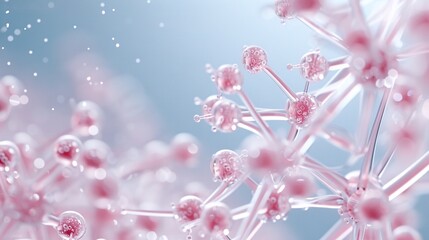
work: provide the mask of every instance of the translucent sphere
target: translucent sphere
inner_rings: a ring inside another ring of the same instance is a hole
[[[71,135],[63,135],[63,136],[57,139],[55,143],[55,146],[54,151],[55,155],[59,161],[67,165],[71,164],[78,159],[79,156],[82,148],[82,144],[80,140],[76,137]]]
[[[190,196],[185,196],[180,199],[179,203],[177,203],[174,207],[174,211],[178,219],[179,220],[187,222],[195,220],[200,218],[202,210],[202,200],[199,198],[195,196],[189,195]]]
[[[267,201],[266,206],[267,209],[265,215],[267,218],[275,221],[285,217],[291,208],[289,201],[289,195],[286,189],[287,188],[283,186],[274,190],[270,195]]]
[[[225,93],[230,94],[235,92],[241,90],[242,86],[242,81],[243,83],[242,77],[236,65],[223,65],[218,68],[214,77],[215,82],[221,92]]]
[[[283,21],[287,20],[288,19],[293,18],[295,14],[295,10],[293,4],[293,0],[277,0],[275,3],[275,14]]]
[[[294,102],[290,101],[288,103],[287,109],[289,116],[289,121],[293,124],[294,124],[298,127],[303,127],[307,126],[312,115],[317,108],[318,104],[315,98],[312,96],[306,93],[297,93],[297,97],[298,97],[297,101]]]
[[[178,133],[173,139],[170,144],[170,149],[171,157],[182,163],[187,164],[193,163],[196,160],[199,150],[198,142],[196,138],[192,135],[187,133]]]
[[[59,217],[59,222],[57,228],[56,226],[57,234],[64,240],[69,240],[73,239],[77,240],[82,238],[86,231],[86,224],[83,216],[80,214],[76,212],[72,211],[67,211],[62,213]]]
[[[221,234],[230,227],[231,223],[231,216],[230,209],[224,204],[220,202],[213,202],[206,205],[203,210],[201,215],[201,219],[202,225],[206,230],[212,234]]]
[[[299,174],[294,174],[296,175],[287,176],[284,181],[287,187],[288,191],[289,194],[293,197],[298,198],[307,197],[315,193],[316,188],[317,189],[316,185],[313,180],[309,177],[305,175]]]
[[[18,148],[13,142],[7,141],[1,141],[0,144],[0,171],[8,171],[15,167],[17,163],[19,156],[19,152]]]
[[[317,52],[309,52],[302,57],[300,65],[301,67],[301,73],[303,77],[307,80],[311,82],[316,82],[324,79],[328,70],[329,66],[329,65],[326,59]]]
[[[110,149],[108,145],[102,141],[95,139],[90,139],[85,142],[83,147],[82,158],[83,162],[87,167],[92,168],[99,168],[106,164],[109,156],[111,153]]]
[[[244,171],[243,164],[239,155],[235,151],[224,149],[226,150],[221,150],[217,152],[212,156],[211,165],[211,170],[215,181],[219,181],[226,182],[231,184],[235,182],[242,175]]]
[[[93,136],[98,134],[100,126],[101,120],[101,110],[98,105],[90,101],[82,101],[77,104],[74,110],[71,120],[72,129],[78,134],[84,136],[89,136],[89,135]]]
[[[212,110],[213,124],[214,130],[218,130],[222,132],[231,132],[237,130],[237,125],[241,120],[241,111],[239,107],[233,102],[225,99],[222,99],[217,101],[214,105]]]
[[[247,70],[252,73],[256,73],[259,72],[264,69],[267,64],[267,55],[265,51],[261,48],[256,46],[249,46],[244,49],[243,54],[243,63]]]

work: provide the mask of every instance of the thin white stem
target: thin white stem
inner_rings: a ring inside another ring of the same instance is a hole
[[[340,240],[344,239],[352,232],[352,228],[351,224],[348,224],[341,219],[338,221],[337,221],[335,225],[325,233],[325,235],[321,237],[321,240]]]
[[[270,183],[270,179],[266,177],[261,182],[254,194],[251,201],[249,211],[249,216],[243,220],[238,231],[237,236],[241,239],[249,234],[254,223],[257,219],[259,210],[263,208],[264,208],[273,188],[272,184]]]
[[[353,225],[353,235],[352,240],[364,240],[365,232],[366,228],[366,224],[356,223]]]
[[[314,22],[310,19],[304,16],[298,16],[297,18],[306,25],[320,35],[331,42],[344,50],[348,51],[348,50],[343,41],[340,37],[326,30],[326,28],[320,26]]]
[[[429,170],[429,150],[420,158],[402,172],[396,176],[384,185],[383,188],[385,192],[389,197],[389,201],[391,201],[397,197],[409,188],[426,174]]]
[[[306,155],[305,160],[302,164],[302,167],[309,169],[312,174],[317,178],[326,186],[331,189],[334,193],[341,193],[345,194],[347,192],[348,188],[348,181],[342,176],[331,170],[314,160],[307,156]]]
[[[264,137],[264,136],[260,128],[257,126],[253,124],[249,123],[245,121],[239,121],[241,122],[237,123],[237,127],[241,128],[242,129],[246,130],[259,136]]]
[[[363,88],[363,89],[360,100],[359,115],[360,117],[358,125],[358,130],[356,134],[356,139],[359,152],[362,152],[365,147],[366,147],[370,132],[370,127],[371,115],[374,104],[376,99],[376,94],[374,90],[372,89],[367,88]]]
[[[349,61],[349,57],[348,56],[344,56],[339,58],[331,60],[328,62],[329,70],[333,71],[334,70],[338,70],[342,69],[347,68],[350,66],[348,62]]]
[[[252,240],[253,238],[263,225],[265,223],[261,220],[259,218],[252,228],[251,232],[248,235],[246,239],[248,240]]]
[[[258,111],[258,112],[262,119],[268,121],[286,121],[290,118],[288,118],[288,114],[285,112],[284,111],[282,112],[276,111],[278,112],[270,111]],[[242,120],[245,121],[255,121],[255,120],[249,112],[245,112],[243,113],[242,114]]]
[[[385,89],[375,120],[371,130],[370,136],[368,144],[369,148],[365,155],[364,161],[360,172],[358,184],[358,189],[363,188],[361,189],[366,189],[372,169],[374,161],[377,139],[383,117],[384,115],[388,100],[390,97],[391,89]]]
[[[424,44],[420,44],[416,46],[410,47],[412,48],[405,49],[400,52],[396,55],[396,59],[399,60],[403,60],[408,58],[426,54],[429,54],[429,44],[425,43]]]
[[[325,196],[321,196],[310,198],[300,199],[296,199],[290,198],[291,208],[295,209],[299,208],[300,209],[305,208],[303,209],[310,208],[322,208],[333,209],[337,209],[341,207],[343,203],[343,198],[337,195],[329,195]]]
[[[252,116],[261,129],[264,136],[269,142],[275,142],[275,137],[271,130],[266,123],[261,117],[256,110],[250,100],[247,96],[243,91],[239,91],[238,94],[241,98],[244,104],[245,104],[249,111]]]
[[[294,102],[298,100],[297,96],[284,82],[269,66],[265,66],[263,70],[268,76],[274,80],[274,81],[279,87],[287,96],[290,100]]]
[[[397,146],[395,143],[394,145],[389,148],[384,155],[379,164],[375,173],[375,174],[379,180],[381,178],[386,168],[390,162],[391,162]]]
[[[122,215],[130,215],[143,216],[156,217],[160,217],[173,218],[175,215],[176,214],[172,212],[174,211],[170,211],[152,210],[139,210],[123,209],[121,212]]]

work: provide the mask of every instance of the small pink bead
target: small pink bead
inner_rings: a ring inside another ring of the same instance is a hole
[[[294,4],[293,5],[294,0],[277,0],[275,3],[275,14],[283,21],[294,17],[295,13]]]
[[[178,133],[173,139],[170,144],[170,149],[171,157],[175,159],[181,163],[188,164],[195,162],[199,151],[199,148],[197,139],[192,135],[187,133]]]
[[[281,171],[290,167],[296,163],[284,158],[284,151],[283,146],[279,145],[274,145],[272,144],[270,145],[260,141],[252,143],[248,146],[248,155],[247,160],[249,167],[253,170],[261,173]]]
[[[8,170],[6,171],[8,171],[15,167],[17,163],[19,156],[19,152],[18,148],[13,142],[7,141],[1,141],[0,144],[0,171]]]
[[[288,192],[292,197],[299,198],[311,196],[315,192],[316,188],[316,186],[314,182],[310,177],[300,174],[301,175],[295,175],[287,176],[284,181],[287,187],[288,191]]]
[[[98,105],[90,101],[82,101],[77,104],[74,110],[71,120],[72,129],[78,134],[84,136],[92,135],[97,135],[99,131],[101,120],[101,110]]]
[[[399,107],[414,107],[418,100],[420,96],[419,91],[410,86],[406,85],[395,85],[395,86],[392,93],[392,97],[393,103]]]
[[[209,124],[212,126],[214,125],[214,120],[212,116],[211,116],[214,104],[218,102],[220,99],[220,97],[216,95],[212,95],[208,97],[202,102],[196,104],[199,105],[201,104],[202,108],[202,116],[196,115],[195,114],[194,119],[196,122],[200,122],[202,118],[203,119]]]
[[[222,132],[231,132],[237,130],[237,125],[241,120],[241,111],[239,107],[233,102],[225,99],[221,99],[216,102],[213,107],[212,112],[213,120],[213,124],[214,130],[218,130]]]
[[[230,227],[231,223],[231,214],[229,208],[225,204],[218,202],[213,202],[206,205],[203,210],[201,216],[202,225],[206,230],[212,234],[221,234]]]
[[[297,11],[312,11],[317,10],[320,6],[321,5],[320,0],[294,0],[294,6]]]
[[[289,201],[290,194],[289,196],[288,192],[286,188],[289,186],[285,186],[287,187],[282,187],[274,190],[270,195],[267,201],[266,208],[267,208],[265,216],[269,219],[275,221],[285,217],[291,208]]]
[[[384,220],[386,218],[389,213],[389,203],[387,200],[382,198],[378,196],[373,196],[369,197],[365,196],[359,204],[359,214],[364,221],[372,223],[373,222],[380,222]]]
[[[297,93],[298,100],[294,102],[290,101],[289,100],[287,108],[289,115],[289,121],[293,124],[294,124],[298,127],[303,127],[307,126],[312,115],[317,108],[318,104],[315,98],[312,96],[306,93]]]
[[[177,216],[178,220],[186,222],[192,221],[200,218],[202,210],[202,201],[199,197],[188,195],[190,196],[185,196],[180,199],[179,203],[177,203],[174,207],[174,211]]]
[[[90,193],[96,200],[101,199],[113,200],[114,199],[118,196],[119,188],[117,180],[111,177],[107,177],[107,178],[100,180],[94,179],[91,181],[90,188]]]
[[[243,63],[247,70],[252,73],[256,73],[259,72],[264,69],[267,64],[267,55],[265,51],[261,48],[256,46],[249,46],[244,49],[243,54]]]
[[[215,181],[219,181],[226,182],[231,184],[235,182],[242,175],[244,171],[243,164],[239,155],[235,151],[224,149],[226,150],[221,150],[217,152],[212,156],[211,165],[211,170]]]
[[[316,82],[324,79],[328,70],[329,66],[329,65],[326,59],[317,52],[309,52],[302,57],[301,60],[300,67],[301,65],[301,73],[303,77],[307,80],[311,82]]]
[[[70,135],[65,135],[61,137],[55,142],[55,154],[58,160],[67,165],[70,164],[78,159],[80,152],[82,148],[82,144],[80,140],[74,136]]]
[[[94,139],[90,139],[85,142],[83,147],[82,156],[83,163],[84,163],[86,167],[91,168],[100,168],[107,163],[109,157],[111,153],[109,146],[105,143],[99,140]]]
[[[56,228],[58,234],[61,238],[62,239],[66,240],[75,239],[81,239],[84,234],[85,234],[86,228],[86,224],[84,219],[83,216],[76,212],[72,211],[66,211],[68,212],[63,212],[59,217],[59,222],[57,227]]]
[[[214,77],[215,82],[219,89],[221,91],[224,93],[231,94],[241,90],[242,86],[242,81],[243,83],[242,77],[236,65],[223,65],[218,68],[218,69],[213,77]]]

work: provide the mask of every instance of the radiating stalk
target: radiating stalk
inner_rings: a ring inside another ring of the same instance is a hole
[[[308,18],[303,16],[298,16],[297,18],[306,25],[320,35],[331,42],[332,43],[346,51],[348,51],[347,47],[345,45],[343,40],[338,36],[330,32],[325,28],[320,26]]]
[[[374,161],[376,145],[382,120],[386,109],[387,103],[390,97],[391,89],[385,89],[375,120],[371,130],[370,136],[368,144],[369,149],[365,155],[364,162],[363,162],[359,177],[358,186],[357,184],[358,189],[366,189],[367,185],[368,185],[369,177],[371,174]]]
[[[341,240],[346,238],[352,231],[352,226],[351,224],[347,224],[343,219],[338,220],[335,225],[325,233],[326,234],[321,237],[321,240]]]
[[[409,188],[426,174],[429,170],[429,150],[421,157],[411,165],[384,185],[383,188],[385,192],[389,197],[389,201],[391,201],[397,197]]]
[[[268,76],[274,80],[274,81],[279,87],[287,96],[290,100],[294,102],[298,100],[297,95],[289,88],[287,84],[285,84],[283,80],[268,66],[265,66],[263,70]]]

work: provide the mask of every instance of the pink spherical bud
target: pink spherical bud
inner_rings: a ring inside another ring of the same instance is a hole
[[[212,95],[208,97],[203,101],[202,101],[198,98],[197,97],[195,101],[197,105],[202,105],[202,116],[198,115],[196,115],[195,114],[194,119],[196,122],[200,122],[202,120],[200,119],[205,119],[209,124],[213,126],[213,123],[214,121],[211,115],[214,104],[217,103],[220,99],[220,97],[216,95]]]
[[[264,69],[267,64],[267,55],[265,51],[261,48],[256,46],[249,46],[244,49],[243,54],[243,63],[248,71],[252,73],[256,73],[259,72]]]
[[[292,18],[295,16],[295,11],[293,2],[295,1],[293,0],[277,0],[275,3],[275,13],[281,20],[282,21]]]
[[[19,152],[18,148],[13,142],[7,141],[1,141],[0,144],[0,171],[9,171],[13,169],[16,165],[19,159]]]
[[[310,52],[306,54],[301,58],[301,60],[300,67],[302,76],[307,80],[310,82],[316,82],[324,79],[328,70],[329,66],[329,65],[326,59],[317,52]]]
[[[237,130],[237,125],[241,120],[241,116],[242,116],[240,108],[233,102],[229,100],[221,99],[214,104],[212,111],[213,125],[213,130],[218,130],[222,132],[231,132]]]
[[[230,94],[241,90],[242,86],[242,81],[243,83],[242,77],[236,65],[223,65],[218,68],[218,69],[213,77],[218,89],[224,93]]]
[[[199,151],[198,141],[197,140],[193,135],[186,133],[178,133],[173,139],[170,144],[170,149],[171,157],[182,163],[189,164],[195,162],[197,156]]]
[[[111,153],[110,149],[108,145],[102,141],[94,139],[90,139],[85,142],[83,147],[82,156],[83,163],[84,163],[86,167],[91,168],[100,168],[107,163],[109,157]]]
[[[297,11],[312,11],[317,10],[320,6],[320,0],[294,0],[294,6]]]
[[[72,211],[67,211],[62,213],[59,217],[59,222],[57,228],[56,226],[57,233],[61,238],[62,239],[66,240],[75,239],[81,239],[84,234],[85,234],[86,228],[86,224],[84,219],[82,215],[76,212]]]
[[[293,124],[294,124],[298,127],[306,127],[309,123],[311,117],[314,112],[317,108],[318,104],[315,98],[312,96],[306,93],[297,93],[297,101],[289,101],[288,103],[287,110],[289,114],[289,121]]]
[[[221,150],[217,152],[212,156],[211,165],[211,170],[215,181],[219,181],[226,182],[231,184],[237,181],[238,178],[244,173],[244,169],[242,161],[240,156],[234,151],[225,149],[226,150]]]
[[[56,140],[55,144],[54,153],[58,160],[67,165],[71,164],[77,160],[79,156],[82,146],[82,144],[80,140],[74,136],[70,135],[63,135],[63,136]]]
[[[285,217],[291,208],[289,201],[289,197],[290,197],[287,190],[287,186],[282,186],[278,188],[273,190],[273,191],[270,195],[267,201],[266,207],[267,209],[265,215],[268,219],[270,219],[274,221],[279,220]]]
[[[367,223],[380,223],[385,220],[389,213],[389,204],[388,200],[379,194],[374,194],[371,192],[366,192],[364,196],[358,204],[357,212],[362,220]]]
[[[281,171],[294,165],[294,161],[289,160],[284,157],[284,147],[280,145],[273,144],[269,144],[260,141],[252,143],[248,146],[248,151],[247,162],[250,168],[255,171],[263,173],[267,172],[274,172]]]
[[[227,231],[231,224],[231,215],[230,210],[225,204],[218,202],[213,202],[207,204],[204,208],[201,215],[201,219],[202,225],[209,233],[214,234],[223,234]]]
[[[293,197],[297,198],[301,198],[310,196],[315,193],[316,187],[316,186],[313,180],[308,176],[301,174],[293,174],[295,175],[287,176],[284,181],[289,194]]]
[[[71,120],[72,129],[78,134],[83,136],[87,136],[89,135],[93,136],[98,134],[100,129],[101,117],[101,110],[98,105],[90,101],[82,101],[77,104],[74,110]]]
[[[107,177],[105,178],[100,180],[96,179],[92,180],[90,187],[90,192],[92,196],[96,199],[106,199],[111,200],[116,198],[118,194],[119,189],[117,179],[115,179],[111,177]]]
[[[178,220],[186,222],[192,221],[200,218],[202,210],[202,200],[199,198],[195,196],[189,195],[190,196],[185,196],[180,199],[179,203],[178,203],[172,207],[175,209],[173,209],[175,213]]]
[[[397,106],[401,108],[404,107],[409,107],[414,108],[418,100],[421,95],[418,90],[408,85],[395,85],[395,86],[392,93],[392,97],[393,103]]]

